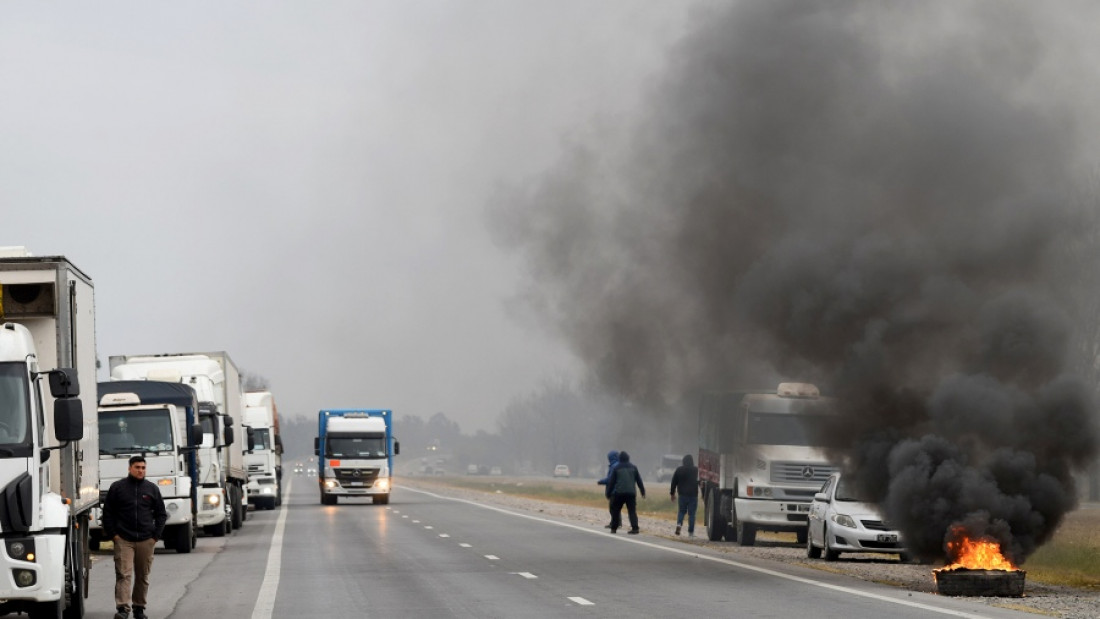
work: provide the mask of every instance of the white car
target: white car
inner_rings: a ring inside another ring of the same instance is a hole
[[[563,477],[567,478],[571,475],[569,467],[566,465],[556,465],[553,473],[553,477]]]
[[[875,506],[862,500],[844,481],[838,471],[830,476],[820,492],[816,493],[810,508],[806,540],[808,557],[814,559],[823,557],[828,561],[836,560],[842,552],[855,553],[879,553],[898,554],[902,562],[909,562],[910,556],[900,533],[885,522]]]

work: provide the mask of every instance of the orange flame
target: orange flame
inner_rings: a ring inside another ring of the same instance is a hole
[[[974,539],[970,538],[962,527],[957,527],[952,530],[952,538],[946,544],[949,557],[955,562],[933,571],[938,572],[960,569],[985,570],[1000,570],[1015,571],[1019,569],[1014,565],[1002,554],[1000,544],[991,538],[986,537]]]

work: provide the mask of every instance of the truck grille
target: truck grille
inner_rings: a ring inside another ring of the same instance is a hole
[[[836,468],[825,463],[816,463],[810,464],[795,462],[772,462],[770,482],[781,484],[803,484],[821,487],[832,473],[836,471]]]
[[[252,464],[248,466],[248,470],[250,473],[255,472],[261,472],[263,469],[263,465],[256,464]]]
[[[375,468],[338,468],[334,470],[335,478],[342,484],[346,483],[361,482],[368,486],[373,484],[379,474],[379,469]]]

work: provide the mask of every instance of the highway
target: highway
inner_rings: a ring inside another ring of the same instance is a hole
[[[662,538],[608,534],[604,529],[454,498],[406,486],[397,487],[388,506],[375,506],[364,500],[344,501],[336,506],[320,506],[314,478],[294,476],[282,509],[252,512],[243,529],[226,538],[201,537],[193,553],[182,555],[159,548],[155,560],[148,613],[153,619],[222,616],[291,619],[326,616],[385,617],[662,617],[683,616],[903,618],[949,617],[1034,617],[970,601],[909,592],[828,573],[765,561],[736,560]],[[86,618],[109,619],[113,616],[113,566],[109,551],[95,553]]]

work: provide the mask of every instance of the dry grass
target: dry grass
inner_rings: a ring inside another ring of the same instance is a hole
[[[1064,585],[1100,591],[1100,508],[1094,505],[1070,513],[1051,541],[1037,550],[1021,568],[1027,570],[1027,579],[1049,584]]]

